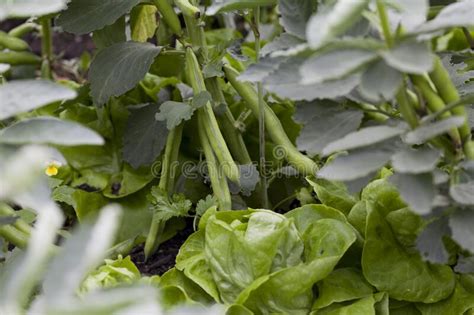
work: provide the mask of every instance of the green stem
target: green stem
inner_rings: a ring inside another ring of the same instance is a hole
[[[205,118],[205,113],[199,110],[198,115],[198,128],[199,136],[202,148],[203,149],[207,164],[207,167],[209,174],[213,191],[218,201],[220,210],[228,210],[232,209],[232,204],[231,197],[228,185],[225,177],[218,165],[212,148],[208,140],[209,140],[208,136],[205,131]]]
[[[400,112],[405,121],[409,124],[412,129],[416,128],[419,124],[418,119],[416,113],[414,109],[411,105],[407,94],[405,89],[405,85],[403,85],[398,92],[396,97]]]
[[[268,190],[265,166],[266,166],[266,160],[265,117],[265,108],[263,96],[263,86],[260,81],[257,85],[257,91],[259,114],[258,113],[259,129],[259,165],[261,192],[261,199],[263,207],[267,209],[269,208]],[[258,63],[260,59],[261,41],[259,28],[260,24],[260,7],[257,7],[254,11],[254,29],[255,44],[256,62]]]
[[[217,77],[212,78],[206,79],[206,86],[216,104],[225,104],[226,108],[224,113],[220,116],[216,116],[222,130],[227,144],[232,154],[239,163],[243,165],[253,163],[247,149],[241,133],[236,126],[236,121],[227,105]]]
[[[442,98],[434,91],[425,77],[416,75],[410,77],[413,83],[419,90],[426,101],[426,103],[431,112],[435,113],[443,110],[446,106],[446,105]],[[461,137],[459,131],[455,128],[450,131],[449,133],[454,143],[456,148],[460,148],[462,146],[462,142]],[[440,116],[444,119],[449,117],[452,115],[448,112],[446,112]]]
[[[31,234],[31,226],[24,221],[23,219],[19,218],[13,223],[14,227],[28,236]],[[16,218],[17,214],[11,207],[4,203],[0,203],[0,216],[12,216]]]
[[[202,126],[204,127],[210,144],[226,176],[232,181],[236,183],[240,183],[240,171],[233,158],[228,148],[220,129],[211,104],[209,102],[197,111],[204,113]],[[195,95],[197,95],[207,90],[206,89],[204,79],[196,56],[191,48],[187,48],[186,55],[186,61],[188,72],[188,76]]]
[[[167,140],[165,151],[162,162],[161,177],[160,176],[159,188],[169,194],[172,194],[174,183],[174,173],[173,164],[178,158],[179,150],[181,143],[183,128],[183,123],[173,129],[169,134]],[[165,222],[159,221],[155,214],[152,221],[150,229],[145,244],[144,252],[147,260],[157,249],[159,244],[158,239],[164,230]]]
[[[389,48],[393,47],[394,43],[390,28],[390,24],[388,16],[383,0],[376,0],[377,8],[385,40]]]
[[[26,249],[28,242],[28,236],[13,226],[9,225],[3,225],[5,226],[0,226],[0,237],[2,237],[9,242],[22,249]]]
[[[168,0],[153,0],[153,2],[158,9],[165,22],[174,33],[179,37],[181,36],[183,32],[180,21],[172,6],[171,5]]]
[[[439,57],[435,57],[435,63],[434,70],[430,73],[430,77],[434,84],[440,96],[446,104],[453,104],[459,102],[461,99],[457,89],[453,83],[449,74]],[[471,139],[471,129],[469,125],[467,113],[464,106],[456,106],[451,109],[451,114],[458,116],[465,117],[466,121],[459,129],[459,132],[463,141],[464,152],[467,158],[471,160],[474,159],[474,145]]]
[[[180,9],[184,16],[187,16],[192,18],[199,19],[201,15],[200,13],[200,9],[192,4],[187,0],[174,0],[175,5]]]
[[[41,69],[42,77],[46,79],[52,79],[51,65],[53,58],[53,49],[52,26],[52,22],[51,18],[42,18],[40,22],[41,26],[42,40],[42,64]]]
[[[316,163],[309,158],[298,151],[286,134],[280,121],[271,108],[263,101],[263,105],[265,110],[265,124],[266,130],[274,143],[278,146],[277,149],[282,149],[283,152],[278,152],[283,154],[289,163],[304,175],[314,175],[318,169]],[[258,94],[252,85],[238,80],[239,73],[234,69],[228,65],[224,65],[224,69],[226,77],[237,92],[243,99],[256,117],[258,117],[260,112]]]

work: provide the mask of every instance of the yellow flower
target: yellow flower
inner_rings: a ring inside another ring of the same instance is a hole
[[[45,170],[45,174],[50,177],[55,176],[59,173],[59,168],[61,167],[61,163],[60,163],[56,161],[51,161],[47,166]]]

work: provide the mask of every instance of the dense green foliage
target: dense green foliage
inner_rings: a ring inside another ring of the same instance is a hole
[[[474,87],[474,0],[445,1],[411,0],[42,0],[13,0],[0,3],[0,19],[29,19],[10,31],[0,31],[0,314],[320,314],[448,314],[457,315],[474,314],[474,144],[472,137]],[[162,275],[142,275],[129,254],[141,251],[147,264],[160,257],[160,247],[186,229],[195,231],[184,242],[172,267]],[[72,60],[63,60],[52,44],[56,31],[91,36],[96,49]],[[41,37],[41,56],[34,54],[26,38]]]

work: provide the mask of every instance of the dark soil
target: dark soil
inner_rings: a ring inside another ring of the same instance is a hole
[[[192,220],[188,220],[185,229],[181,231],[171,239],[161,244],[157,252],[146,261],[145,260],[143,245],[136,247],[130,254],[133,261],[143,275],[161,275],[175,266],[175,260],[180,248],[186,240],[194,231],[192,227]]]

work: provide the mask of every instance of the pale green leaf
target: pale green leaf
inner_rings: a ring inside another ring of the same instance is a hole
[[[44,80],[19,80],[0,85],[0,98],[1,102],[0,111],[0,120],[3,120],[21,113],[25,112],[59,101],[74,99],[78,93],[68,88],[52,82]]]
[[[409,144],[421,144],[439,135],[443,134],[447,132],[453,128],[459,127],[463,125],[465,121],[464,117],[455,116],[450,118],[444,119],[440,121],[426,123],[415,129],[406,134],[404,138],[405,142]]]
[[[427,42],[404,41],[388,51],[382,53],[382,56],[388,65],[402,72],[413,74],[423,74],[432,70],[434,65],[433,55]]]
[[[68,146],[91,145],[104,145],[104,139],[94,131],[75,122],[63,120],[51,117],[39,117],[21,121],[10,126],[0,131],[0,143],[15,144],[27,144],[31,143],[38,144],[50,144]]]
[[[405,173],[411,173],[416,174],[429,172],[434,170],[438,162],[441,157],[441,152],[437,150],[427,147],[419,149],[415,150],[415,149],[408,148],[398,152],[392,157],[392,165],[394,169],[398,172]]]
[[[399,190],[402,197],[414,212],[421,215],[425,215],[430,213],[433,206],[434,199],[436,195],[436,191],[434,185],[433,176],[431,173],[417,174],[407,174],[397,173],[390,178],[390,181],[396,185]]]
[[[133,8],[130,15],[130,19],[131,37],[133,41],[140,42],[146,42],[149,38],[153,37],[157,28],[157,19],[156,21],[157,7],[154,5],[145,5],[140,5]]]
[[[193,115],[196,108],[193,107],[186,103],[170,101],[167,101],[160,106],[160,111],[156,115],[156,121],[166,121],[166,123],[168,130],[173,130],[177,126],[181,124],[181,122],[186,121],[191,119]]]

